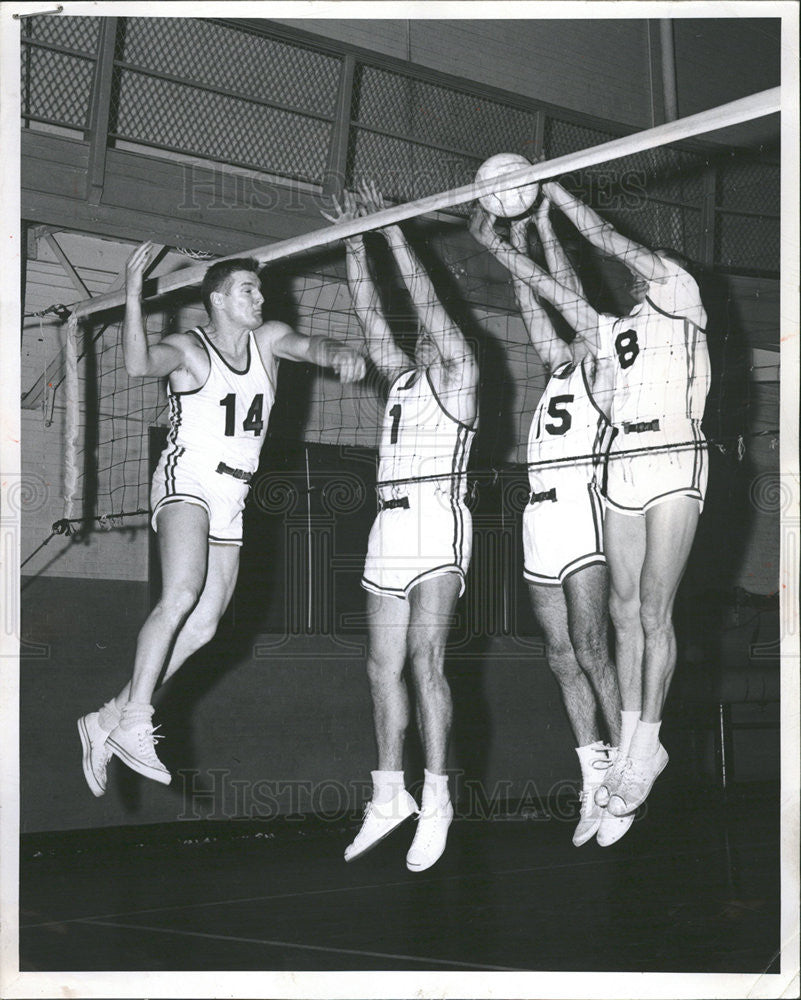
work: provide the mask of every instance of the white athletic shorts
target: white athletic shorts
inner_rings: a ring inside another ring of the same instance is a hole
[[[697,420],[679,426],[653,430],[639,430],[643,425],[635,425],[627,434],[624,427],[619,428],[611,446],[608,464],[606,502],[608,508],[619,513],[635,516],[643,515],[649,508],[678,496],[684,496],[697,500],[702,511],[708,478],[708,461],[707,444]]]
[[[603,548],[603,504],[595,483],[576,482],[575,477],[552,475],[547,482],[549,489],[532,493],[523,515],[524,578],[530,583],[553,586],[560,586],[567,577],[588,566],[606,563]]]
[[[410,591],[418,582],[448,573],[457,573],[460,578],[460,596],[464,591],[466,574],[472,551],[472,517],[464,502],[432,488],[420,489],[398,487],[395,497],[385,497],[381,504],[388,500],[396,506],[380,508],[369,535],[362,587],[373,593],[407,599]],[[409,507],[403,505],[404,498]]]
[[[187,460],[185,455],[177,458],[173,449],[162,454],[152,480],[150,498],[152,528],[156,531],[158,514],[166,505],[182,502],[198,505],[206,510],[209,518],[209,543],[241,545],[243,532],[242,515],[250,483],[226,473],[221,473]]]

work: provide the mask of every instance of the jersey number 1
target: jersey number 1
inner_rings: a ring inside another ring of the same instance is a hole
[[[387,412],[393,417],[393,421],[391,430],[390,443],[395,444],[398,438],[398,431],[402,409],[400,404],[396,404]]]
[[[264,426],[263,416],[263,394],[259,393],[254,396],[241,428],[246,432],[252,432],[255,436],[259,436]],[[219,405],[225,407],[225,436],[234,436],[236,432],[236,397],[235,393],[230,393],[221,400]]]

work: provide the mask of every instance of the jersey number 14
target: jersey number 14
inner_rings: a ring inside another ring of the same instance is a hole
[[[255,436],[259,436],[264,426],[263,413],[263,393],[255,394],[242,425],[243,432],[252,432]],[[220,401],[220,406],[225,407],[225,436],[236,436],[236,393],[230,393]]]

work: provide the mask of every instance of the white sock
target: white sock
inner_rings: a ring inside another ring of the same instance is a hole
[[[112,699],[100,708],[98,714],[98,724],[105,731],[110,732],[117,726],[121,718],[121,713],[117,707],[115,701]]]
[[[661,722],[647,723],[641,720],[638,724],[634,733],[629,750],[629,756],[643,758],[653,756],[657,751],[659,744],[659,733]]]
[[[600,740],[587,745],[575,748],[577,754],[579,758],[583,785],[594,782],[597,783],[600,779],[603,772],[593,767],[593,763],[600,758],[606,760],[605,745]]]
[[[437,774],[424,769],[424,785],[422,793],[422,808],[442,808],[450,801],[450,797],[448,789],[448,774]]]
[[[377,804],[384,804],[388,802],[401,792],[405,786],[404,781],[404,771],[396,771],[376,770],[371,772],[373,783],[373,801]]]
[[[128,730],[144,722],[149,722],[153,716],[154,710],[153,706],[145,703],[134,703],[129,701],[123,709],[119,724],[122,729]]]
[[[634,733],[640,720],[640,711],[635,711],[621,710],[620,756],[627,756]]]

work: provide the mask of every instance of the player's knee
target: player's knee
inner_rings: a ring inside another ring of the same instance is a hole
[[[640,628],[640,605],[637,597],[627,597],[613,591],[610,595],[609,606],[610,617],[615,628],[619,632],[634,627]]]
[[[586,631],[578,634],[574,640],[574,647],[575,655],[581,667],[586,673],[601,670],[609,664],[608,632],[604,629],[599,632]]]
[[[553,642],[546,643],[546,656],[549,667],[557,679],[561,682],[568,682],[579,675],[580,671],[575,652],[569,641]]]
[[[169,589],[162,594],[157,605],[158,611],[163,618],[171,624],[176,626],[183,622],[191,612],[199,600],[200,594],[200,589],[192,586],[182,586]]]
[[[670,605],[657,595],[648,595],[643,600],[639,613],[641,625],[646,636],[654,636],[672,632],[672,618]]]
[[[191,637],[194,648],[199,649],[209,643],[216,635],[219,619],[201,621],[193,621],[191,624]]]
[[[409,657],[411,666],[416,678],[426,680],[435,680],[443,675],[444,653],[444,643],[430,636],[412,638],[409,645]]]
[[[393,684],[399,682],[403,671],[403,663],[398,661],[397,657],[385,657],[372,653],[367,659],[367,670],[368,682],[373,689],[380,689],[388,684]]]

